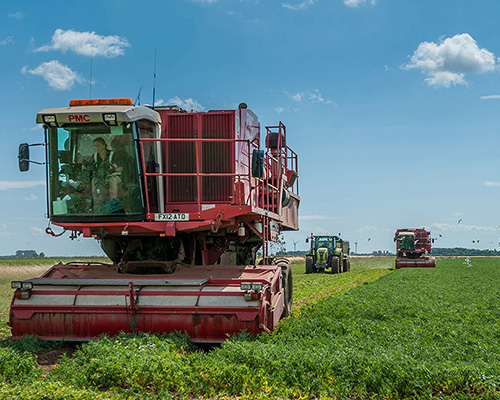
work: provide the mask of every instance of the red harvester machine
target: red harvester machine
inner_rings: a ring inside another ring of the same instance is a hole
[[[280,319],[290,313],[292,304],[292,273],[288,260],[268,258],[269,242],[276,241],[281,230],[298,230],[298,157],[287,145],[286,127],[280,122],[277,126],[266,127],[265,149],[261,148],[261,131],[257,116],[242,103],[239,109],[203,112],[187,112],[177,107],[157,107],[135,106],[131,99],[102,99],[98,100],[72,100],[69,107],[45,109],[38,113],[37,122],[44,125],[47,160],[48,208],[51,223],[72,232],[71,237],[83,236],[97,239],[113,264],[87,263],[56,264],[39,278],[12,282],[15,291],[10,310],[10,324],[14,339],[29,334],[46,339],[87,340],[106,334],[112,336],[122,332],[187,332],[196,342],[221,342],[229,335],[245,331],[252,333],[273,330]],[[20,169],[25,172],[29,165],[29,144],[21,144],[19,153]],[[259,248],[263,254],[262,265],[254,265]],[[49,226],[47,233],[55,235]]]
[[[435,267],[435,258],[428,255],[431,253],[431,242],[430,233],[424,229],[398,229],[395,234],[395,240],[397,249],[396,268],[415,267]]]

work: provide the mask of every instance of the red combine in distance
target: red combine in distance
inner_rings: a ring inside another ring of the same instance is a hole
[[[435,258],[428,255],[431,253],[431,241],[430,233],[424,229],[397,229],[394,240],[396,244],[397,251],[396,266],[397,269],[407,267],[435,267]]]
[[[38,113],[36,121],[44,126],[47,160],[48,212],[51,223],[71,232],[71,237],[96,238],[114,264],[88,263],[56,264],[39,278],[12,282],[15,292],[10,311],[10,324],[14,338],[33,334],[44,339],[87,340],[105,335],[113,336],[121,332],[186,332],[196,342],[222,342],[230,335],[243,331],[254,333],[274,330],[280,319],[290,313],[292,305],[292,271],[288,260],[269,258],[269,246],[283,230],[298,230],[298,157],[288,146],[286,128],[282,123],[265,128],[265,148],[261,148],[261,128],[257,116],[242,103],[238,109],[203,112],[187,112],[176,106],[166,107],[135,106],[130,99],[103,99],[99,100],[72,100],[69,107],[45,109]],[[19,161],[22,172],[29,168],[29,144],[20,144]],[[263,260],[256,266],[256,257],[260,249]],[[56,236],[49,226],[47,233]]]

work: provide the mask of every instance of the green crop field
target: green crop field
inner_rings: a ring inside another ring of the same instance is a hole
[[[117,338],[96,340],[79,346],[70,357],[63,357],[51,370],[38,367],[36,356],[62,345],[43,343],[31,337],[16,341],[8,340],[8,330],[2,330],[4,340],[0,342],[0,398],[19,399],[64,399],[271,398],[399,399],[426,398],[500,398],[500,286],[500,258],[474,258],[467,264],[462,257],[438,259],[437,268],[389,270],[393,265],[393,258],[354,258],[350,272],[338,275],[322,274],[304,275],[304,261],[294,261],[294,311],[292,316],[283,320],[274,333],[253,337],[242,334],[209,351],[196,348],[185,335],[177,334],[160,336],[142,335],[122,335]],[[7,282],[12,267],[4,264],[0,284],[3,293],[10,292]],[[1,324],[7,320],[8,296],[2,296]]]

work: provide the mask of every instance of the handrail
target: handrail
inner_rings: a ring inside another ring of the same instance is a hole
[[[150,178],[157,177],[166,178],[165,193],[166,205],[197,204],[198,212],[202,211],[202,204],[226,204],[247,205],[263,210],[262,225],[263,255],[267,259],[269,249],[268,243],[271,236],[273,215],[281,215],[282,203],[282,197],[285,189],[298,195],[298,179],[289,185],[285,182],[291,175],[298,173],[298,155],[286,145],[286,126],[280,121],[278,126],[266,127],[268,135],[272,133],[278,135],[276,147],[266,149],[264,161],[264,172],[261,178],[252,177],[252,149],[260,149],[259,143],[254,140],[233,138],[202,138],[198,137],[182,138],[139,138],[139,145],[142,156],[142,166],[146,184]],[[147,172],[145,161],[145,146],[147,142],[165,143],[167,150],[169,144],[190,144],[187,157],[191,157],[190,161],[182,165],[183,148],[174,148],[174,153],[165,152],[162,161],[167,170],[160,172]],[[221,169],[227,172],[203,172],[205,152],[212,151],[202,146],[207,143],[218,143],[231,144],[230,152],[226,154],[224,146],[209,154],[215,158],[215,162],[221,159]],[[187,181],[179,180],[180,185],[187,184],[186,194],[177,198],[169,196],[170,182],[177,182],[168,180],[172,177],[197,179]],[[233,178],[231,183],[222,182],[220,191],[211,191],[211,181],[202,181],[207,177]],[[172,172],[171,161],[168,157],[173,157],[186,169],[191,172]],[[151,209],[148,190],[146,186],[146,197],[148,215]],[[208,188],[208,197],[202,192]],[[211,195],[215,200],[207,200]],[[227,196],[227,200],[218,200]]]

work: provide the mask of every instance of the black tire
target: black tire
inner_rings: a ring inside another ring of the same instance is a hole
[[[314,260],[312,256],[306,256],[305,265],[305,270],[306,274],[308,274],[316,272],[316,270],[314,266]]]
[[[346,272],[348,272],[350,271],[350,261],[348,258],[346,261],[346,267],[347,265]]]
[[[280,265],[284,263],[285,264],[289,265],[290,263],[288,259],[287,258],[279,257],[275,257],[271,259],[271,264],[274,265]]]
[[[290,315],[292,311],[293,299],[293,284],[292,269],[289,261],[286,263],[280,263],[282,274],[282,286],[284,289],[284,308],[281,317],[282,318],[286,317]]]
[[[339,257],[335,256],[333,256],[332,259],[332,274],[338,274],[340,271],[340,261]]]

